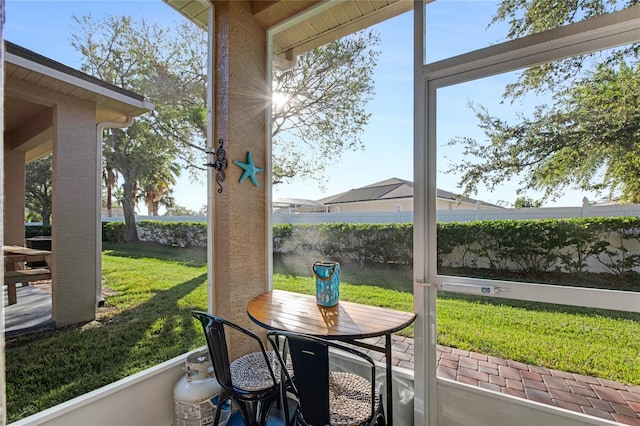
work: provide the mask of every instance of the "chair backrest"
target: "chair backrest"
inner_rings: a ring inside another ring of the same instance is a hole
[[[294,375],[294,390],[298,397],[301,411],[305,421],[311,425],[330,425],[329,381],[330,369],[330,363],[329,348],[345,352],[358,356],[368,363],[370,368],[371,392],[372,397],[371,412],[371,419],[374,415],[375,381],[375,364],[369,356],[351,347],[333,341],[296,333],[274,331],[268,334],[269,341],[279,354],[286,353],[291,357]],[[281,356],[280,361],[284,364],[284,360]],[[279,338],[284,337],[284,342]]]
[[[328,346],[315,341],[297,337],[288,339],[288,346],[293,366],[294,374],[297,384],[299,401],[304,417],[309,424],[316,425],[330,425],[329,396],[329,363]]]
[[[224,327],[224,320],[204,312],[197,311],[193,311],[192,315],[200,321],[203,327],[210,355],[216,378],[221,386],[228,390],[232,390],[233,387],[231,378],[230,365]]]
[[[271,383],[275,385],[277,381],[266,352],[266,348],[258,335],[249,330],[222,318],[203,312],[193,310],[192,315],[200,321],[203,326],[215,374],[218,381],[223,388],[230,392],[237,394],[240,390],[235,387],[232,378],[225,331],[225,327],[229,327],[246,335],[255,340],[260,348],[260,351],[269,374]]]

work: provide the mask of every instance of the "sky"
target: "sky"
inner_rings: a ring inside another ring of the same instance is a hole
[[[365,151],[347,152],[339,159],[325,159],[333,164],[323,183],[324,190],[314,181],[277,185],[273,188],[273,198],[286,197],[318,199],[391,178],[413,181],[413,82],[412,69],[413,47],[413,15],[409,12],[374,26],[381,38],[379,62],[374,74],[375,96],[366,109],[373,115],[361,138],[365,145]],[[95,18],[108,14],[127,14],[134,17],[143,15],[147,21],[170,25],[184,21],[182,16],[159,0],[135,1],[131,0],[91,1],[63,0],[6,0],[5,39],[72,67],[79,68],[80,56],[71,45],[70,36],[76,26],[71,17],[90,14]],[[439,0],[429,5],[427,21],[427,61],[433,61],[483,47],[501,40],[505,28],[500,26],[485,28],[495,10],[495,0]],[[472,113],[466,106],[471,97],[495,108],[504,108],[500,103],[500,95],[507,76],[440,90],[447,95],[439,106],[438,125],[438,146],[439,154],[438,189],[460,193],[455,176],[444,173],[447,161],[456,161],[461,155],[459,151],[446,147],[446,141],[456,136],[481,136]],[[178,204],[197,211],[206,204],[206,184],[204,178],[199,182],[192,182],[185,172],[174,189],[174,195]],[[481,189],[473,198],[493,203],[512,202],[516,197],[514,183],[506,183],[499,191],[491,192]],[[580,206],[584,193],[570,192],[554,206]],[[505,109],[504,114],[513,114],[515,110]]]

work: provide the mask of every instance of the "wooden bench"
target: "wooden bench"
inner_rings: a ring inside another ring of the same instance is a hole
[[[7,287],[8,301],[9,305],[17,304],[17,299],[16,284],[35,281],[51,279],[51,270],[44,268],[37,268],[33,269],[27,269],[11,271],[5,271],[4,278],[4,283]]]

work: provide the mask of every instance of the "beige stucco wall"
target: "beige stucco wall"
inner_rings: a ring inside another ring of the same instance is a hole
[[[477,204],[471,203],[451,201],[441,199],[437,199],[436,206],[436,210],[445,210],[468,209],[475,209]]]
[[[89,101],[83,101],[40,87],[7,78],[5,85],[5,94],[46,108],[43,113],[14,133],[5,136],[7,140],[3,147],[5,158],[4,213],[5,243],[24,245],[25,171],[25,151],[53,138],[53,150],[52,251],[52,317],[57,326],[90,321],[95,318],[95,287],[100,277],[97,269],[96,244],[98,221],[96,211],[100,196],[96,181],[99,171],[96,130],[96,103]]]
[[[25,224],[25,154],[22,152],[8,149],[4,151],[4,196],[4,215],[3,219],[4,231],[4,245],[24,245],[25,241],[24,222]],[[11,142],[7,140],[4,145],[6,146]]]
[[[95,320],[95,292],[98,276],[96,260],[97,219],[96,207],[100,201],[96,183],[96,175],[99,171],[95,120],[96,108],[95,103],[59,99],[54,111],[53,166],[53,187],[52,242],[53,258],[52,277],[54,281],[52,288],[52,306],[53,318],[57,326]]]
[[[214,91],[215,107],[212,119],[215,124],[214,141],[222,138],[229,162],[222,192],[214,191],[214,202],[213,259],[214,313],[258,332],[259,328],[250,321],[246,313],[246,307],[251,298],[268,289],[266,191],[266,173],[256,174],[259,186],[255,187],[249,179],[239,183],[243,170],[231,160],[246,162],[247,151],[251,151],[254,163],[257,167],[266,168],[266,120],[268,93],[266,78],[266,30],[260,27],[251,12],[251,4],[247,2],[218,2],[215,9],[215,26],[216,30],[215,51],[216,70]],[[233,338],[231,342],[232,357],[256,348],[249,345],[245,338]]]
[[[406,199],[394,199],[388,200],[366,201],[331,205],[329,209],[330,212],[335,212],[339,210],[341,212],[396,212],[399,205],[401,211],[413,211],[413,200],[405,198]]]

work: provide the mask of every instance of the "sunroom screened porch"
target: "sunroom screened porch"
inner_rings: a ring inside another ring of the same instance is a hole
[[[267,180],[261,181],[258,196],[247,187],[235,186],[231,176],[228,189],[222,196],[211,192],[211,214],[216,226],[212,230],[210,250],[210,309],[219,315],[237,318],[249,326],[243,312],[247,299],[269,288],[269,196]],[[435,378],[433,358],[430,347],[435,344],[426,315],[433,310],[436,289],[426,284],[434,275],[427,274],[429,261],[421,246],[426,245],[429,224],[425,221],[422,229],[417,225],[417,252],[424,252],[424,264],[418,263],[419,256],[415,256],[416,266],[415,304],[422,326],[417,329],[417,352],[422,359],[415,373],[415,424],[468,424],[471,420],[476,424],[609,424],[528,403],[503,396],[454,385],[445,380]],[[241,88],[261,86],[255,83],[255,78],[262,82],[263,90],[268,92],[264,80],[268,80],[268,61],[258,53],[255,68],[264,71],[254,74],[240,64],[239,53],[228,47],[248,45],[256,52],[267,52],[268,40],[263,28],[253,28],[252,7],[261,2],[239,4],[215,3],[215,34],[225,34],[216,43],[229,43],[213,49],[222,56],[217,58],[216,78],[222,91],[215,94],[213,119],[216,138],[226,136],[229,141],[239,141],[237,145],[246,144],[231,156],[239,158],[244,150],[251,148],[257,164],[268,164],[269,144],[254,135],[265,133],[266,111],[255,112],[250,99],[243,99]],[[417,100],[416,111],[416,183],[427,197],[423,197],[421,206],[423,218],[429,215],[428,177],[421,174],[428,169],[423,141],[425,106]],[[252,245],[244,244],[240,241],[231,241],[230,235],[245,235],[243,229],[252,229]],[[416,64],[416,93],[422,94],[422,72]],[[421,37],[422,20],[416,15],[416,39]],[[196,2],[176,2],[176,7],[192,5]],[[239,129],[238,122],[247,122],[248,129]],[[243,345],[239,342],[236,347],[242,352]],[[239,211],[240,221],[233,219]],[[135,377],[136,383],[141,383],[140,377]],[[158,378],[159,373],[154,370],[153,375]],[[251,294],[242,296],[242,290]],[[234,92],[234,84],[239,93]]]

